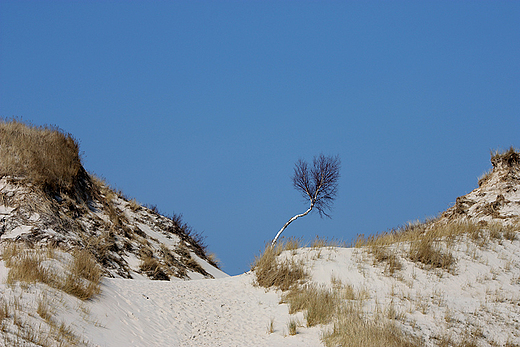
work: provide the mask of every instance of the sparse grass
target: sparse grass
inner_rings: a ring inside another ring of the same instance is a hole
[[[479,187],[481,186],[490,178],[493,171],[492,167],[491,169],[490,169],[482,174],[479,178],[478,176],[478,183]]]
[[[172,275],[179,278],[186,278],[187,274],[186,266],[176,259],[176,258],[168,247],[162,244],[160,248],[160,253],[162,260],[166,266],[166,271],[168,275]]]
[[[177,246],[175,250],[175,251],[181,258],[182,262],[186,267],[192,271],[197,272],[205,276],[210,276],[202,267],[192,256],[191,251],[184,243],[182,240]]]
[[[37,312],[40,317],[46,321],[50,321],[50,320],[53,315],[53,310],[52,310],[50,302],[45,292],[39,297],[38,301]]]
[[[296,319],[292,318],[288,321],[287,326],[289,335],[293,336],[297,334],[298,321]]]
[[[6,283],[11,285],[17,282],[32,283],[40,282],[55,286],[58,281],[54,275],[47,269],[43,267],[42,262],[44,258],[40,253],[32,249],[27,249],[10,258],[9,262],[6,262],[6,266],[10,267],[7,278]]]
[[[205,238],[203,234],[196,231],[189,225],[182,220],[182,214],[177,214],[173,213],[173,214],[170,218],[173,223],[173,228],[169,228],[173,233],[180,236],[185,245],[191,249],[196,255],[203,259],[207,259],[207,246],[205,243]]]
[[[390,320],[404,320],[404,314],[394,305],[393,300],[389,305],[389,306],[385,308],[384,313],[385,317],[389,319]]]
[[[160,263],[153,255],[149,254],[145,254],[142,258],[142,262],[140,266],[140,270],[144,272],[149,278],[156,280],[169,280],[169,276],[165,273]]]
[[[36,302],[24,300],[23,303],[20,297],[11,292],[4,293],[4,297],[0,299],[0,342],[2,342],[7,346],[20,346],[35,345],[44,347],[67,346],[88,346],[74,331],[72,327],[58,321],[53,317],[56,308],[50,301],[47,296],[48,290],[44,290],[42,294],[38,296]],[[44,321],[38,321],[38,315]]]
[[[12,176],[25,178],[48,193],[57,193],[64,192],[85,200],[85,193],[90,181],[88,175],[82,166],[79,154],[79,146],[76,140],[69,134],[56,127],[48,126],[34,126],[23,123],[17,120],[6,120],[0,119],[0,176]]]
[[[392,322],[396,319],[403,318],[403,314],[399,312],[392,306],[386,312],[386,317],[367,318],[362,308],[362,303],[367,297],[367,293],[363,291],[358,292],[350,285],[344,286],[338,279],[332,279],[332,288],[322,287],[315,284],[303,284],[307,276],[303,263],[297,263],[294,259],[279,257],[285,249],[285,244],[278,244],[274,246],[268,245],[262,255],[256,258],[252,268],[255,272],[257,284],[266,288],[275,287],[287,292],[282,295],[282,301],[289,303],[289,313],[292,314],[303,310],[308,327],[324,324],[333,323],[333,329],[323,335],[323,340],[327,346],[371,346],[410,347],[423,346],[419,341],[407,336]],[[297,334],[298,321],[291,319],[287,324],[289,335]],[[389,256],[381,251],[381,261],[395,261],[388,260]],[[393,271],[398,268],[397,262],[393,262]],[[386,318],[391,315],[391,319]]]
[[[275,287],[284,291],[301,282],[309,275],[306,272],[302,261],[296,261],[290,258],[280,261],[279,256],[285,248],[282,243],[277,243],[275,246],[267,245],[262,255],[256,258],[252,268],[256,276],[256,284],[266,288]]]
[[[411,246],[409,255],[411,260],[417,262],[421,262],[429,268],[439,268],[451,271],[456,262],[456,258],[447,250],[441,250],[439,245],[435,244],[434,240],[425,237],[422,240],[414,242]]]
[[[129,201],[129,205],[130,209],[134,212],[138,211],[142,208],[141,204],[140,204],[134,199],[133,199]]]
[[[379,262],[383,261],[387,263],[387,271],[392,274],[401,267],[398,257],[389,250],[389,246],[401,243],[410,245],[409,256],[412,261],[420,262],[431,269],[441,268],[452,272],[457,260],[448,249],[456,239],[466,236],[480,247],[484,247],[489,244],[490,240],[496,240],[500,241],[502,237],[508,239],[516,237],[515,228],[494,223],[488,225],[469,222],[446,223],[444,224],[428,221],[424,223],[411,223],[401,228],[366,238],[361,234],[356,241],[356,247],[365,247],[375,258]]]
[[[317,249],[316,248],[337,247],[345,247],[345,246],[344,242],[339,241],[335,239],[330,240],[326,238],[322,238],[317,235],[313,241],[311,243],[311,248]]]
[[[348,303],[340,310],[335,321],[332,329],[323,335],[323,340],[327,346],[331,347],[335,346],[350,347],[370,347],[374,346],[397,347],[418,347],[423,345],[418,340],[405,336],[403,332],[393,322],[382,317],[377,317],[374,319],[367,319],[364,315],[361,308],[354,303]]]
[[[274,331],[274,317],[271,317],[268,324],[267,329],[267,333],[270,334],[274,333],[275,329]]]
[[[397,271],[402,269],[402,264],[399,259],[398,255],[396,255],[394,250],[390,249],[389,246],[378,245],[374,245],[367,248],[367,249],[374,257],[374,261],[377,263],[385,263],[386,267],[385,269],[389,274],[393,275]]]
[[[517,236],[517,231],[514,230],[513,227],[510,227],[505,229],[503,235],[506,240],[512,241],[516,240]]]
[[[291,237],[289,238],[283,242],[284,246],[284,250],[295,250],[301,247],[303,243],[301,238],[297,238]]]
[[[338,290],[330,290],[324,287],[319,287],[313,284],[308,284],[308,285],[296,287],[292,287],[288,292],[283,295],[282,300],[289,303],[289,313],[292,314],[301,311],[305,311],[304,315],[307,322],[307,326],[311,327],[320,324],[326,324],[330,323],[333,317],[337,312],[339,308],[341,300]]]
[[[92,255],[87,250],[75,250],[72,254],[72,258],[63,272],[50,269],[44,262],[50,260],[45,256],[49,253],[44,249],[33,249],[18,245],[13,244],[6,247],[7,253],[4,251],[3,257],[9,270],[6,281],[9,286],[19,282],[28,284],[33,283],[44,283],[55,289],[61,290],[82,300],[87,300],[99,292],[99,286],[102,276],[102,272],[99,266],[95,261]]]
[[[472,222],[464,222],[441,224],[431,220],[421,223],[418,222],[406,224],[408,225],[396,229],[367,237],[360,234],[355,242],[355,247],[380,246],[393,245],[393,244],[419,241],[425,238],[436,241],[446,240],[447,241],[453,240],[462,235],[472,235],[480,230],[484,227]]]
[[[498,150],[491,151],[491,163],[492,163],[495,168],[499,162],[501,162],[510,167],[516,164],[520,163],[520,151],[511,146],[508,150],[502,152]]]
[[[464,329],[455,339],[449,334],[445,334],[437,337],[439,341],[438,344],[439,347],[478,347],[482,345],[477,340],[484,338],[481,328],[477,327],[467,324]],[[496,344],[492,340],[490,345],[499,345],[501,344]]]

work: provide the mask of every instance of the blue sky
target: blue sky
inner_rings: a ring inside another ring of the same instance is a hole
[[[311,240],[315,235],[349,241],[361,233],[373,234],[418,219],[434,216],[452,205],[457,197],[477,188],[477,178],[490,167],[489,150],[520,146],[520,1],[148,1],[0,1],[0,6],[0,117],[19,117],[34,124],[54,124],[79,139],[86,169],[105,178],[113,186],[142,203],[156,205],[164,214],[182,213],[186,222],[205,235],[209,248],[220,259],[224,270],[232,275],[248,270],[252,260],[290,217],[309,207],[290,183],[294,164],[300,158],[309,160],[321,153],[340,156],[343,161],[338,196],[330,219],[320,219],[317,213],[296,220],[283,234]]]

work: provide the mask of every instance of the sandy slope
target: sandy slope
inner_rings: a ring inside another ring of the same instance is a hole
[[[313,281],[328,286],[332,277],[366,295],[362,305],[369,316],[378,311],[387,317],[393,316],[397,324],[405,331],[419,337],[426,346],[435,346],[442,335],[457,339],[469,332],[479,337],[479,346],[503,345],[508,342],[520,344],[520,267],[519,240],[512,241],[500,240],[479,248],[466,241],[452,248],[457,259],[457,267],[451,272],[429,270],[402,257],[403,269],[393,275],[384,272],[384,264],[374,264],[370,254],[361,249],[349,248],[307,248],[285,252],[282,256],[304,259]],[[238,276],[218,278],[214,280],[173,281],[169,282],[142,280],[104,279],[102,295],[87,304],[90,310],[90,319],[99,322],[93,325],[84,319],[77,319],[73,324],[92,344],[100,346],[321,346],[320,336],[326,327],[306,328],[303,312],[296,315],[302,324],[296,336],[287,336],[288,306],[280,303],[280,292],[254,287],[254,274],[249,273]],[[274,318],[275,332],[268,335],[267,328],[270,318]]]
[[[222,274],[216,279],[159,281],[104,278],[102,285],[102,293],[91,300],[84,302],[61,292],[51,291],[49,295],[55,308],[55,319],[64,322],[91,345],[104,347],[139,346],[321,346],[321,333],[328,327],[306,328],[303,313],[294,315],[302,324],[296,336],[287,336],[287,323],[291,317],[286,304],[280,304],[280,292],[253,286],[254,274],[247,273],[239,276],[229,277]],[[403,269],[392,275],[385,273],[384,264],[374,264],[372,256],[361,248],[307,248],[284,252],[281,256],[304,260],[314,282],[329,286],[332,277],[364,294],[362,305],[368,317],[379,311],[385,318],[392,318],[403,330],[420,338],[426,346],[436,346],[441,336],[450,336],[455,339],[465,338],[467,334],[478,337],[478,346],[503,346],[507,343],[520,344],[520,253],[520,241],[496,240],[480,248],[464,240],[451,248],[458,264],[453,271],[429,270],[402,257]],[[30,285],[21,296],[19,289],[1,284],[0,291],[3,297],[21,297],[22,309],[29,312],[46,286],[40,284]],[[267,332],[270,319],[274,319],[274,333]],[[26,319],[38,325],[37,315]],[[403,244],[395,253],[407,252]],[[0,265],[0,274],[5,275],[4,267]]]
[[[98,323],[93,325],[82,319],[76,321],[77,330],[83,332],[90,342],[96,346],[320,346],[319,329],[303,329],[299,335],[286,337],[286,323],[289,318],[287,305],[279,304],[279,295],[251,285],[252,274],[244,275],[213,280],[177,281],[173,282],[163,281],[108,279],[104,281],[101,295],[88,304],[90,311],[90,318]],[[269,335],[266,330],[271,318],[274,318],[275,332]]]

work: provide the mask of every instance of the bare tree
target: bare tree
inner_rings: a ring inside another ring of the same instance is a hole
[[[311,212],[315,207],[321,217],[325,216],[331,218],[327,212],[331,207],[337,193],[338,180],[340,176],[339,172],[341,164],[339,157],[325,156],[321,154],[313,159],[313,165],[310,169],[307,162],[301,159],[296,162],[292,179],[294,188],[298,190],[310,203],[310,207],[303,213],[296,215],[289,220],[285,224],[277,234],[271,243],[274,245],[281,234],[287,227],[291,223],[298,218],[306,215]]]

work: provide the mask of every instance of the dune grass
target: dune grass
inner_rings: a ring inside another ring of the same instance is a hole
[[[369,319],[365,316],[359,306],[354,303],[349,303],[342,307],[335,320],[332,329],[323,335],[323,340],[328,347],[338,346],[347,347],[374,347],[378,346],[393,347],[415,347],[424,346],[419,341],[411,337],[405,336],[401,330],[390,320],[381,318],[381,317]]]
[[[514,241],[520,228],[518,224],[506,225],[499,223],[477,223],[470,221],[447,223],[438,223],[434,220],[430,220],[423,223],[410,223],[400,228],[367,237],[360,234],[355,242],[355,247],[364,249],[373,255],[377,262],[387,264],[388,272],[392,274],[401,268],[398,254],[392,246],[399,245],[409,245],[408,258],[415,262],[421,263],[428,269],[443,269],[447,271],[453,271],[458,260],[450,252],[450,246],[457,240],[467,237],[467,242],[473,242],[480,247],[486,247],[491,241],[504,239]]]
[[[385,317],[368,318],[362,307],[363,302],[366,298],[366,293],[356,291],[351,285],[343,285],[340,281],[332,279],[332,287],[319,286],[314,283],[307,283],[308,275],[303,262],[295,260],[287,252],[285,258],[282,252],[296,249],[294,238],[288,242],[281,242],[274,245],[267,245],[263,253],[255,259],[252,269],[255,274],[256,284],[268,288],[276,288],[283,291],[281,301],[289,305],[289,314],[303,312],[307,327],[332,324],[332,328],[324,332],[322,339],[328,347],[339,346],[350,347],[395,346],[414,347],[423,346],[419,342],[411,337],[405,336],[392,319]],[[292,317],[287,324],[287,330],[289,335],[297,334],[298,322]],[[311,249],[322,247],[328,247],[329,243],[318,240],[313,242]],[[273,331],[272,320],[268,331]]]
[[[140,270],[147,274],[151,279],[156,280],[170,280],[169,276],[166,274],[162,266],[158,260],[151,254],[144,254],[141,260]]]
[[[292,336],[297,334],[298,322],[295,318],[290,318],[287,324],[288,334]]]
[[[289,244],[289,248],[294,249],[296,240],[292,239],[288,243],[280,242],[274,245],[267,244],[263,253],[260,256],[256,257],[252,267],[256,277],[256,284],[263,287],[268,288],[274,287],[282,290],[286,290],[302,282],[308,277],[308,273],[304,270],[304,265],[302,261],[297,261],[292,258],[288,258],[284,260],[279,258],[280,254],[287,249],[285,244]]]
[[[57,193],[64,192],[85,200],[84,194],[89,183],[89,177],[82,166],[81,161],[78,142],[69,134],[56,127],[48,126],[34,126],[23,123],[17,120],[6,120],[0,119],[0,176],[10,176],[24,178],[49,193]]]
[[[287,302],[289,305],[289,313],[293,314],[300,311],[305,311],[304,318],[305,316],[308,328],[320,324],[326,324],[330,323],[332,319],[338,312],[342,298],[338,290],[333,290],[318,286],[314,284],[307,284],[302,286],[295,286],[282,295],[282,302]]]
[[[44,248],[40,249],[36,249],[23,245],[15,243],[5,245],[2,255],[6,265],[9,269],[7,277],[7,284],[12,285],[19,283],[25,284],[38,283],[44,283],[51,287],[65,292],[82,300],[87,300],[100,292],[100,283],[103,273],[101,269],[90,252],[83,250],[73,250],[71,258],[65,265],[62,271],[57,270],[61,261],[47,257],[55,253]]]
[[[301,241],[296,245],[293,239],[291,242],[267,246],[261,256],[256,257],[252,269],[255,274],[256,283],[267,288],[275,288],[283,291],[281,301],[289,305],[289,314],[302,312],[308,327],[321,325],[326,327],[322,337],[323,342],[329,347],[341,346],[350,347],[395,346],[414,347],[423,346],[423,342],[417,338],[406,334],[401,330],[399,321],[404,317],[402,312],[398,312],[392,304],[385,309],[366,312],[364,302],[367,296],[348,285],[343,285],[339,280],[331,279],[332,286],[320,286],[308,281],[309,276],[304,263],[299,261],[297,248],[301,245]],[[374,263],[386,263],[386,272],[393,274],[401,269],[403,257],[420,264],[423,269],[441,269],[452,272],[458,262],[451,252],[456,241],[475,243],[475,247],[491,247],[493,242],[515,241],[518,233],[518,224],[506,225],[495,223],[478,223],[466,222],[441,224],[434,221],[428,221],[424,223],[411,223],[400,229],[366,238],[362,236],[357,239],[356,247],[362,248],[373,255]],[[287,329],[296,333],[296,325],[293,319],[287,323]],[[313,242],[312,250],[326,244],[318,240]],[[443,340],[444,345],[463,346],[450,340]]]

